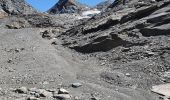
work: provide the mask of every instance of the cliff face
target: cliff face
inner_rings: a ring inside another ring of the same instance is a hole
[[[0,0],[0,11],[1,13],[5,13],[13,15],[20,14],[27,14],[34,13],[37,11],[34,9],[23,0]]]
[[[65,13],[78,13],[84,10],[88,9],[88,7],[80,3],[75,0],[60,0],[50,9],[49,9],[48,13],[54,14]]]

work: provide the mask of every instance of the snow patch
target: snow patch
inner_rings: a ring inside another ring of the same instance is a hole
[[[90,10],[82,12],[82,15],[85,16],[90,16],[95,15],[100,13],[102,12],[96,9],[92,9],[94,10]]]

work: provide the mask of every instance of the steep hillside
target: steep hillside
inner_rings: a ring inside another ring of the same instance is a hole
[[[111,10],[109,12],[105,12],[100,15],[96,16],[81,24],[65,32],[57,37],[63,40],[62,45],[70,48],[76,51],[84,54],[88,56],[92,56],[98,59],[100,64],[108,67],[109,69],[100,74],[101,79],[112,85],[131,88],[130,87],[136,86],[136,88],[149,89],[154,85],[169,82],[169,78],[163,76],[170,71],[169,61],[170,53],[170,44],[169,17],[170,1],[165,0],[158,2],[153,2],[145,1],[141,3],[139,2],[133,2],[136,0],[132,0],[124,7],[117,5]],[[130,77],[130,79],[125,79],[129,76],[125,77],[119,74],[126,75],[127,73]],[[118,74],[119,78],[113,76]]]
[[[29,5],[23,0],[0,0],[0,13],[5,13],[14,15],[19,14],[27,14],[34,13],[37,11]]]

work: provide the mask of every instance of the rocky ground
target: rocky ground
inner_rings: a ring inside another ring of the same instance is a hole
[[[169,90],[170,74],[170,49],[169,18],[170,1],[165,0],[158,2],[148,2],[149,0],[142,2],[133,2],[136,0],[132,0],[125,6],[118,5],[111,7],[112,9],[95,16],[89,19],[79,19],[80,16],[76,14],[65,14],[53,15],[38,13],[28,14],[10,15],[10,12],[6,15],[0,15],[0,63],[0,100],[169,100],[170,94]]]

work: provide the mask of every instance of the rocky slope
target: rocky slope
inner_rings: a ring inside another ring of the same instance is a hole
[[[157,2],[147,0],[142,2],[136,2],[136,0],[130,0],[124,7],[121,3],[115,6],[110,6],[110,9],[89,19],[79,20],[77,16],[68,14],[56,15],[43,14],[39,13],[19,15],[15,16],[13,15],[0,18],[0,68],[0,99],[5,100],[169,100],[169,84],[165,85],[158,85],[170,82],[170,45],[169,20],[170,0],[164,0]],[[163,95],[159,95],[151,92],[151,87],[153,91]]]
[[[106,70],[100,74],[101,79],[107,83],[118,86],[130,88],[135,86],[135,88],[144,89],[150,89],[154,85],[164,83],[166,83],[170,81],[165,74],[170,71],[169,61],[170,53],[169,49],[170,44],[169,21],[169,17],[170,1],[164,0],[157,2],[144,1],[138,2],[132,0],[123,7],[119,5],[114,6],[109,12],[105,12],[88,20],[88,22],[85,22],[65,32],[57,37],[63,39],[63,45],[72,49],[78,52],[85,54],[87,57],[92,56],[97,58],[102,65],[107,66]]]
[[[29,14],[34,13],[37,11],[34,9],[23,0],[0,0],[0,15],[1,13],[4,14],[5,13],[14,15],[19,14]]]
[[[108,0],[104,1],[96,5],[96,8],[102,11],[103,11],[115,1],[116,0]]]
[[[80,13],[81,12],[89,9],[87,6],[80,3],[76,0],[59,0],[52,8],[48,10],[48,13],[53,14],[69,13]]]

